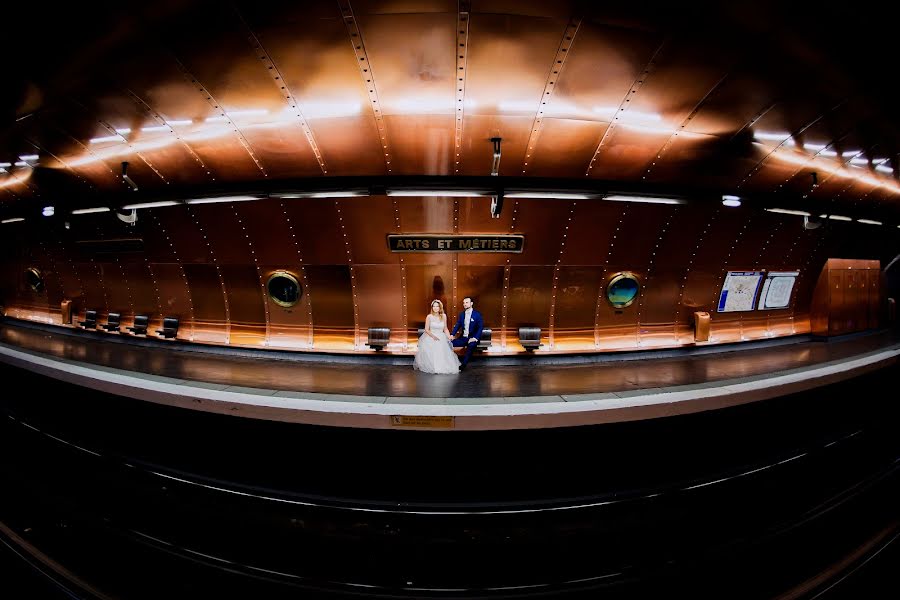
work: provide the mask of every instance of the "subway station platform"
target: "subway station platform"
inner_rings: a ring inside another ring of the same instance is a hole
[[[799,336],[757,342],[657,351],[571,356],[530,356],[515,360],[476,356],[466,371],[455,375],[428,375],[412,370],[412,357],[352,357],[222,349],[178,342],[132,338],[5,320],[0,323],[0,361],[81,386],[131,398],[190,409],[260,419],[331,426],[385,429],[480,430],[520,429],[613,423],[692,413],[749,403],[825,386],[898,363],[900,337],[896,332],[884,330],[827,339]]]

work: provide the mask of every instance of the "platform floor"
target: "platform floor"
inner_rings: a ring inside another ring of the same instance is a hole
[[[121,336],[4,320],[0,322],[0,360],[61,379],[129,397],[242,416],[344,426],[479,429],[560,426],[641,419],[694,412],[760,400],[828,384],[898,363],[900,336],[896,331],[881,331],[822,340],[807,336],[669,351],[608,354],[589,357],[530,356],[519,364],[502,364],[489,355],[476,356],[466,371],[455,375],[429,375],[413,371],[409,357],[396,365],[380,359],[334,357],[334,361],[288,353],[234,352],[159,340],[136,340]]]

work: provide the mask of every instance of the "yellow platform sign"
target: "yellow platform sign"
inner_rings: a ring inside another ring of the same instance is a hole
[[[436,428],[454,428],[455,421],[455,417],[451,416],[410,415],[392,415],[390,417],[391,427],[398,427]]]

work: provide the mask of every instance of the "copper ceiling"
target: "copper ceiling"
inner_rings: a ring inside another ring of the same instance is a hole
[[[324,178],[400,176],[485,176],[491,171],[491,137],[502,137],[501,177],[552,178],[602,190],[646,186],[675,191],[688,188],[764,197],[777,193],[783,202],[848,204],[860,215],[896,221],[898,130],[895,104],[886,93],[890,18],[873,9],[866,17],[818,8],[786,15],[780,3],[723,3],[695,12],[621,4],[489,0],[472,2],[340,0],[332,2],[155,3],[151,5],[74,5],[51,11],[42,6],[12,8],[7,11],[4,55],[12,62],[0,98],[0,217],[33,209],[35,197],[62,205],[89,206],[100,197],[113,204],[233,190],[296,188]],[[122,161],[139,190],[134,193],[121,176]]]

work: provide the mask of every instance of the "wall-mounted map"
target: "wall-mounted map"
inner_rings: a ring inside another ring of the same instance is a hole
[[[798,270],[789,272],[768,272],[761,291],[757,309],[762,310],[787,308],[790,303],[792,290],[796,279],[799,274]]]
[[[717,312],[750,311],[754,310],[756,297],[763,273],[758,271],[728,271],[720,295]]]

